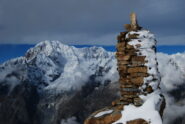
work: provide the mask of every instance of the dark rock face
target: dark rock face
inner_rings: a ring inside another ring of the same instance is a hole
[[[184,93],[185,89],[185,85],[182,85],[178,86],[178,88],[173,90],[169,92],[169,95],[173,96],[176,102],[178,102],[182,100],[182,98],[185,98],[185,91]]]
[[[106,85],[100,85],[97,83],[89,83],[80,90],[76,92],[71,93],[61,94],[57,96],[52,96],[48,94],[43,95],[43,94],[38,93],[35,86],[30,85],[30,83],[25,82],[20,85],[16,86],[10,93],[8,93],[9,89],[8,85],[0,86],[0,89],[5,89],[0,91],[0,122],[3,124],[60,124],[61,119],[66,119],[72,117],[76,117],[79,124],[82,124],[87,117],[89,115],[96,110],[97,110],[106,106],[109,106],[111,102],[119,97],[118,91],[119,87],[118,83],[109,83]],[[170,124],[184,124],[184,116],[174,119]],[[176,90],[182,92],[170,93],[176,96],[181,95],[185,92],[181,86],[182,90]],[[55,103],[52,107],[51,103]]]
[[[31,124],[35,123],[35,124],[39,123],[37,118],[35,114],[37,109],[37,106],[39,98],[37,91],[35,87],[28,84],[28,83],[24,83],[21,85],[19,85],[14,88],[9,94],[0,94],[1,95],[0,110],[0,122],[4,124]]]
[[[106,106],[110,105],[111,101],[119,97],[118,91],[119,91],[118,83],[111,83],[113,84],[109,84],[106,86],[100,85],[102,86],[97,87],[93,87],[89,84],[83,87],[81,91],[79,91],[70,98],[70,99],[59,105],[59,113],[58,115],[60,119],[63,118],[68,118],[72,116],[76,116],[80,123],[83,123],[84,119],[87,118],[88,115],[96,110]],[[90,89],[90,88],[94,88],[92,92],[87,94],[86,91]]]
[[[110,105],[111,101],[119,97],[118,90],[118,83],[105,83],[105,85],[101,85],[96,82],[90,82],[83,86],[81,90],[70,93],[66,93],[57,95],[52,95],[48,94],[38,93],[36,86],[31,85],[31,83],[23,82],[22,81],[21,85],[17,85],[12,91],[9,91],[9,87],[5,85],[6,86],[0,86],[1,91],[0,94],[0,122],[3,124],[60,124],[61,119],[66,119],[72,117],[76,117],[79,123],[83,123],[86,117],[95,110],[106,106]]]
[[[183,103],[185,96],[185,85],[182,85],[178,86],[178,88],[168,92],[168,95],[172,96],[170,97],[174,99],[175,99],[175,104],[179,106],[183,106],[184,104]],[[185,124],[185,114],[183,114],[181,115],[170,122],[170,124]]]

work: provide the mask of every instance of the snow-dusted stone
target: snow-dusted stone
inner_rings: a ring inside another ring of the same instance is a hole
[[[121,114],[120,110],[119,110],[116,108],[104,108],[100,110],[95,112],[85,120],[84,124],[110,124],[114,122],[116,121],[114,120],[118,120],[121,116]]]
[[[124,57],[117,56],[118,63],[118,69],[120,77],[125,77],[119,79],[120,84],[123,88],[130,83],[131,87],[127,88],[127,90],[121,90],[120,89],[122,98],[119,100],[125,103],[129,103],[124,105],[122,112],[122,118],[115,122],[114,124],[120,123],[127,124],[136,124],[145,123],[158,124],[162,124],[162,120],[161,118],[165,105],[164,97],[162,95],[159,88],[160,80],[160,75],[158,71],[156,55],[156,40],[153,34],[151,33],[147,30],[129,30],[126,34],[124,39],[126,40],[124,41],[119,41],[118,44],[124,44],[124,48],[120,48],[122,49],[124,53],[136,53],[131,55],[130,55],[128,60],[127,58],[127,64],[119,64],[123,59],[119,59]],[[126,67],[126,68],[123,73],[119,68],[124,68]],[[120,52],[119,47],[117,47],[118,51]],[[133,91],[138,91],[136,89],[140,92],[135,92]],[[145,120],[142,123],[141,120]],[[116,46],[120,46],[122,45],[118,45]],[[125,55],[128,56],[128,54]]]
[[[157,65],[156,52],[156,41],[154,35],[147,30],[141,30],[137,24],[136,15],[132,13],[131,16],[131,24],[126,26],[126,32],[122,33],[118,36],[117,51],[116,56],[119,75],[120,91],[121,98],[112,102],[112,107],[110,107],[110,110],[97,111],[95,115],[92,115],[87,119],[85,124],[117,124],[162,124],[162,115],[165,105],[164,97],[161,93],[159,86],[160,82],[160,76]],[[112,120],[110,118],[116,109],[120,113],[121,111],[121,118],[113,118],[116,120]],[[112,121],[106,121],[110,119]]]

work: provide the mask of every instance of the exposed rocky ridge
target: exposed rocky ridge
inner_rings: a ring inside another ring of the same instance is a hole
[[[85,88],[77,90],[68,89],[68,92],[64,91],[59,87],[51,87],[54,88],[50,90],[46,88],[54,82],[52,80],[47,82],[46,86],[38,80],[43,79],[48,75],[41,75],[36,82],[30,78],[29,81],[27,73],[33,72],[28,69],[27,63],[29,64],[25,57],[22,57],[11,60],[1,65],[0,66],[0,116],[1,122],[9,124],[54,124],[65,123],[72,124],[67,120],[75,118],[75,123],[83,123],[84,119],[91,113],[105,106],[109,106],[113,100],[119,98],[118,88],[119,88],[118,83],[108,83],[118,80],[118,74],[116,70],[116,61],[114,57],[114,53],[108,53],[101,48],[94,47],[87,50],[88,48],[82,49],[76,49],[76,57],[79,58],[79,51],[84,51],[86,57],[85,61],[89,61],[85,64],[89,66],[91,71],[89,72],[89,68],[81,75],[85,75],[87,72],[90,75],[88,79],[83,82]],[[158,52],[159,70],[162,76],[162,82],[161,87],[167,99],[167,108],[164,115],[164,124],[183,124],[184,117],[185,113],[183,112],[185,101],[183,96],[184,92],[183,87],[185,83],[184,73],[185,67],[184,63],[185,59],[185,54],[166,55]],[[59,42],[53,41],[51,42],[47,41],[39,44],[37,47],[48,45],[47,48],[53,47],[55,50],[54,44],[59,44],[64,45]],[[35,57],[39,57],[44,56],[50,58],[49,64],[53,62],[57,63],[52,56],[43,55],[46,53],[42,51],[35,53]],[[40,65],[38,67],[31,59],[30,63],[33,62],[33,71],[35,69],[49,71]],[[66,49],[60,49],[57,56],[62,56],[66,53]],[[80,101],[77,105],[83,104],[83,107],[79,106],[75,107],[73,99]],[[103,51],[106,53],[97,56],[93,55],[97,51]],[[73,83],[69,83],[64,80],[60,78],[61,83],[68,83],[69,85],[73,85]],[[178,97],[175,96],[182,96],[182,97],[177,100],[170,100]],[[81,58],[78,65],[84,65],[84,62],[81,62],[82,58]],[[105,67],[107,69],[101,69],[104,67],[103,63],[107,63]],[[61,89],[61,93],[60,94],[56,88]],[[42,59],[40,64],[45,63]],[[54,69],[57,65],[50,67]],[[77,70],[73,69],[71,74]],[[80,88],[82,84],[78,82]],[[116,79],[111,79],[112,77],[116,77]],[[70,54],[70,56],[74,56],[74,54]],[[29,108],[25,106],[33,106]],[[35,112],[31,113],[33,109]],[[65,60],[64,58],[59,61]],[[36,48],[32,48],[33,51]],[[53,51],[53,55],[54,53],[57,51]],[[101,62],[100,60],[106,60]],[[94,99],[97,102],[93,102]],[[60,74],[67,72],[65,71]],[[72,109],[67,109],[68,107]],[[84,109],[86,111],[81,111]],[[91,72],[94,70],[94,73]],[[34,59],[36,60],[40,58]],[[99,95],[103,93],[103,95]],[[67,48],[70,49],[71,47]],[[34,91],[35,93],[31,92]]]

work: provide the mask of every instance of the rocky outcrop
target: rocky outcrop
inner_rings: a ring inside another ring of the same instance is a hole
[[[72,116],[76,117],[79,121],[80,124],[82,124],[85,118],[87,118],[87,115],[89,115],[93,112],[98,109],[105,108],[103,107],[111,105],[111,101],[112,101],[115,99],[119,98],[119,93],[118,95],[119,87],[118,83],[112,83],[104,85],[91,85],[96,83],[94,82],[92,82],[82,87],[82,89],[71,96],[65,96],[68,98],[64,101],[58,101],[60,102],[57,109],[58,113],[57,117],[55,118],[59,119],[56,121],[60,122],[60,120],[64,120],[69,118]]]
[[[160,77],[157,66],[157,62],[155,53],[156,51],[156,41],[153,35],[149,31],[145,30],[141,30],[141,27],[137,23],[136,16],[133,12],[130,17],[131,20],[131,24],[126,24],[125,27],[127,31],[125,32],[121,32],[117,39],[118,39],[116,56],[117,60],[118,70],[120,78],[119,77],[120,88],[120,92],[121,96],[120,99],[113,101],[111,106],[106,109],[100,110],[94,113],[88,117],[84,124],[111,124],[115,122],[115,124],[119,123],[128,124],[146,124],[153,123],[151,124],[162,123],[161,117],[165,106],[164,98],[160,92],[159,85],[160,81]],[[156,112],[157,110],[156,117],[157,115],[157,120],[152,119],[152,115],[145,117],[145,107],[150,105],[155,107],[147,111]],[[136,111],[135,116],[132,115],[134,111]],[[112,111],[108,114],[107,111]]]
[[[142,119],[135,119],[137,120],[128,121],[127,124],[147,124],[149,123]]]
[[[122,116],[119,109],[116,107],[107,107],[105,108],[100,110],[93,113],[84,123],[87,124],[109,124],[115,122],[115,120],[118,120]]]

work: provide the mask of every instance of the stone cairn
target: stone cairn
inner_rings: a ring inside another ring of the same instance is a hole
[[[144,64],[148,62],[145,59],[146,56],[141,56],[143,55],[138,56],[138,54],[139,50],[134,48],[134,46],[128,44],[130,40],[135,39],[137,39],[138,34],[129,34],[127,38],[126,37],[126,33],[127,35],[128,31],[136,31],[141,29],[137,23],[136,16],[133,12],[130,16],[131,24],[125,24],[126,32],[121,32],[120,35],[119,34],[117,38],[118,42],[116,47],[117,49],[116,55],[118,66],[118,70],[120,77],[119,79],[120,87],[121,98],[119,100],[112,103],[114,105],[127,105],[131,103],[132,103],[136,106],[138,106],[142,105],[142,101],[138,96],[139,93],[140,95],[140,91],[139,87],[143,85],[144,80],[145,79],[143,78],[148,76],[147,70],[147,66]],[[151,87],[147,87],[148,94],[149,93],[151,93],[153,91]],[[140,44],[138,44],[138,49],[140,46]]]
[[[143,102],[143,100],[138,96],[141,95],[146,95],[151,93],[155,90],[159,89],[159,87],[160,77],[156,78],[154,74],[152,76],[152,80],[157,80],[157,86],[153,88],[149,83],[144,84],[144,80],[151,75],[147,70],[151,67],[147,67],[148,60],[146,60],[146,56],[140,53],[141,49],[140,50],[141,44],[137,44],[131,45],[129,42],[136,39],[140,42],[143,42],[138,38],[139,34],[137,32],[141,30],[142,28],[138,25],[135,12],[130,15],[131,24],[125,24],[125,29],[128,31],[122,32],[120,34],[117,38],[118,42],[116,46],[117,50],[116,54],[117,62],[117,69],[119,73],[120,95],[120,99],[116,100],[112,102],[112,106],[104,108],[91,114],[85,121],[84,124],[111,124],[115,122],[125,115],[121,115],[121,112],[124,108],[124,106],[131,104],[137,107],[142,106]],[[150,123],[142,119],[135,119],[137,120],[132,120],[127,122],[126,124],[148,124]],[[163,110],[165,106],[165,105],[164,101],[163,103],[160,107],[160,113],[162,117]],[[156,50],[156,46],[152,46],[151,51],[155,54]],[[157,65],[156,57],[154,61]],[[158,74],[157,66],[156,67],[157,72]]]

